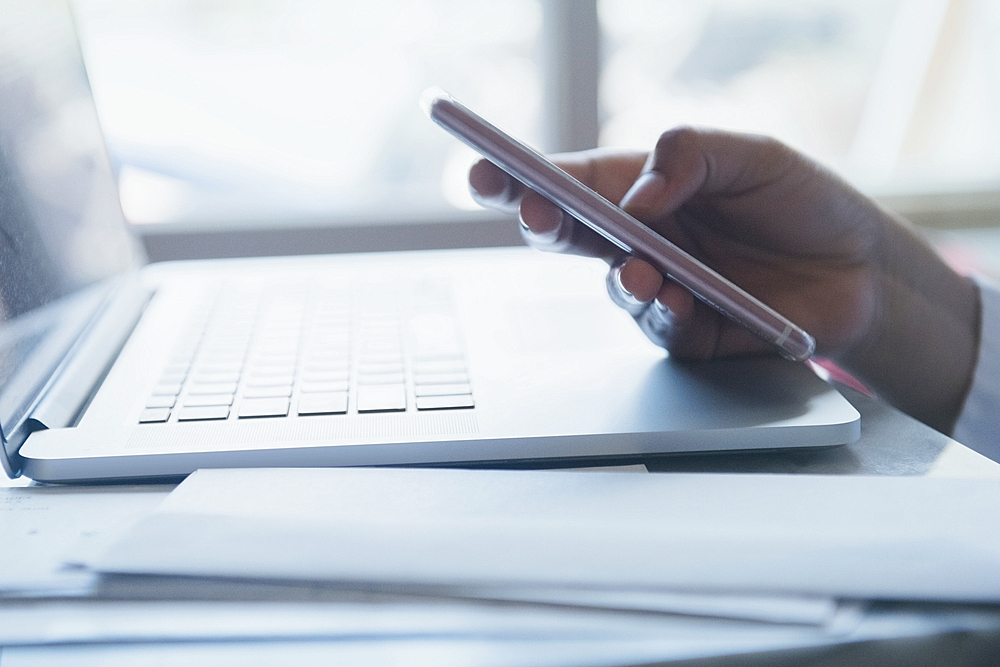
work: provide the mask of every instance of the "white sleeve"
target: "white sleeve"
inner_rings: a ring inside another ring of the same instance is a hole
[[[979,354],[972,385],[953,433],[954,439],[995,460],[1000,461],[1000,286],[977,278],[981,296],[980,342]]]

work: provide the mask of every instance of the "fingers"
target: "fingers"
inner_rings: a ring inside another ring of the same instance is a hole
[[[606,282],[608,293],[612,301],[631,315],[636,321],[640,328],[652,342],[662,347],[669,348],[677,323],[675,316],[656,296],[672,283],[666,283],[656,269],[642,260],[626,257],[614,263],[608,273]]]
[[[623,197],[620,203],[621,208],[638,219],[647,222],[653,222],[673,213],[703,185],[707,177],[707,163],[703,158],[697,137],[667,133],[668,140],[660,139],[656,149],[647,162],[645,169]]]
[[[761,136],[679,126],[662,134],[644,166],[643,170],[621,200],[621,207],[644,222],[654,222],[674,213],[683,204],[696,194],[737,196],[774,183],[796,167],[794,152],[775,140]]]
[[[612,202],[619,202],[643,170],[648,157],[646,152],[599,149],[595,149],[551,156],[552,161],[563,170]],[[487,159],[481,159],[470,168],[469,183],[472,195],[482,206],[513,212],[512,202],[516,204],[528,189]]]
[[[589,228],[573,218],[542,196],[530,190],[522,197],[519,209],[522,236],[528,245],[542,250],[602,258],[610,263],[622,255],[623,251]]]
[[[681,323],[689,321],[694,315],[696,300],[693,294],[685,288],[674,282],[665,280],[656,295],[656,300],[665,308],[675,314],[677,321]]]
[[[470,168],[469,177],[470,192],[476,202],[486,208],[490,208],[512,214],[516,213],[522,196],[527,188],[487,160],[483,159],[477,162]]]
[[[529,245],[543,250],[599,257],[611,263],[623,255],[620,249],[589,228],[575,220],[493,164],[485,159],[474,164],[469,173],[470,190],[475,200],[483,206],[511,214],[516,212],[520,214],[522,236]],[[553,161],[572,176],[612,201],[618,201],[629,188],[645,162],[646,154],[632,151],[613,151],[598,149],[554,156]]]
[[[622,250],[486,160],[474,164],[468,177],[474,198],[485,206],[510,213],[519,212],[522,236],[529,245],[543,250],[600,257],[613,264],[606,283],[612,300],[631,314],[648,337],[678,357],[706,359],[721,355],[771,352],[771,347],[718,313],[680,286],[666,279],[645,261],[624,258]],[[680,128],[663,134],[652,154],[619,153],[597,150],[557,156],[554,160],[567,172],[662,233],[677,232],[674,212],[695,195],[738,196],[772,184],[788,170],[788,149],[762,137]]]
[[[635,318],[639,316],[647,309],[655,294],[655,290],[652,290],[652,294],[646,298],[637,297],[631,289],[636,289],[634,278],[629,280],[632,284],[627,287],[622,278],[626,266],[633,265],[637,263],[646,264],[640,260],[624,257],[613,263],[606,277],[606,287],[612,302],[623,309]],[[647,285],[638,287],[639,292],[644,295],[649,290]],[[634,269],[628,273],[635,273]]]
[[[538,249],[553,252],[570,252],[576,224],[574,220],[561,209],[536,193],[529,191],[523,197],[519,207],[519,217],[521,234],[527,244]]]
[[[669,291],[669,287],[673,283],[665,282],[657,271],[643,260],[626,258],[614,264],[608,273],[606,282],[608,293],[612,301],[631,315],[645,335],[655,344],[669,350],[673,353],[678,332],[686,324],[656,296],[662,291]]]
[[[636,299],[645,303],[653,300],[660,291],[664,284],[664,280],[661,274],[653,267],[645,261],[633,258],[629,258],[623,263],[616,265],[612,272],[617,271],[617,281],[621,288]]]
[[[608,274],[606,283],[611,300],[631,315],[645,335],[654,343],[667,349],[671,355],[679,358],[702,360],[737,354],[773,354],[773,347],[694,297],[690,291],[670,280],[665,280],[649,263],[633,258],[624,258],[614,264]]]

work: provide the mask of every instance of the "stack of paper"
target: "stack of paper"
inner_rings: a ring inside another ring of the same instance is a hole
[[[1000,602],[1000,480],[800,476],[579,473],[373,469],[288,469],[280,470],[199,471],[178,487],[155,513],[138,523],[125,538],[93,563],[100,572],[395,584],[464,588],[523,587],[569,590],[658,591],[751,595],[828,596],[842,598]]]
[[[80,563],[103,551],[137,520],[147,515],[165,499],[174,486],[148,485],[73,487],[28,487],[30,479],[0,481],[0,542],[0,598],[25,595],[38,596],[86,592],[91,586],[93,574],[80,568]]]
[[[615,665],[698,658],[710,660],[771,651],[813,660],[834,646],[871,640],[940,637],[945,644],[950,632],[988,644],[1000,633],[1000,611],[939,601],[1000,601],[997,504],[1000,481],[719,475],[630,475],[606,472],[525,472],[375,469],[284,470],[200,470],[150,511],[166,494],[166,488],[10,489],[7,517],[25,556],[5,555],[12,583],[33,574],[39,589],[27,596],[10,587],[0,599],[0,638],[5,662],[130,664],[149,659],[199,665],[294,656],[303,664],[411,662],[420,657],[433,664]],[[87,560],[100,575],[96,583],[68,596],[57,596],[60,561]],[[854,598],[913,600],[888,607]],[[32,550],[32,532],[46,541]]]

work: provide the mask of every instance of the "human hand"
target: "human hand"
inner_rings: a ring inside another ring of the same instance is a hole
[[[978,294],[974,286],[951,271],[908,225],[814,162],[774,140],[758,136],[682,128],[665,133],[650,155],[597,150],[555,157],[560,166],[671,241],[804,328],[817,339],[817,353],[831,358],[903,409],[941,429],[950,429],[968,388],[975,356]],[[702,359],[768,351],[774,349],[697,299],[642,260],[623,257],[620,250],[484,160],[469,172],[473,194],[487,206],[520,213],[523,234],[530,245],[545,249],[599,256],[613,264],[607,284],[613,299],[632,313],[646,333],[676,356]],[[923,390],[912,384],[924,380]]]

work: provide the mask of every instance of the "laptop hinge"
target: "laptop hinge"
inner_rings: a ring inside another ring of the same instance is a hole
[[[102,312],[83,333],[57,371],[54,379],[31,412],[30,419],[41,428],[61,428],[73,425],[89,403],[138,321],[152,293],[136,279],[126,279],[115,291]]]

